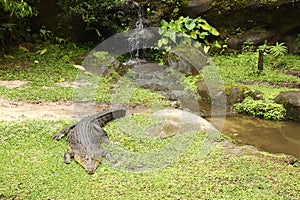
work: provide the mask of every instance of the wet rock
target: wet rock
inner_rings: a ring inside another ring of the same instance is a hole
[[[147,64],[136,65],[131,69],[133,74],[131,78],[132,78],[137,85],[139,87],[153,91],[158,93],[165,97],[168,100],[172,101],[171,105],[189,110],[193,112],[201,114],[199,112],[199,108],[197,96],[196,92],[188,89],[186,84],[182,82],[185,75],[173,69],[169,66],[164,65],[162,66],[155,63],[145,63]]]
[[[167,100],[176,101],[185,96],[186,96],[186,92],[184,90],[184,85],[179,81],[183,75],[173,70],[168,66],[161,66],[155,63],[146,63],[148,64],[137,65],[133,67],[132,71],[134,72],[134,76],[135,82],[138,86],[142,88],[151,90],[159,93],[166,97]]]
[[[283,104],[286,110],[287,110],[287,114],[288,118],[289,118],[299,123],[300,123],[300,91],[288,91],[286,92],[282,92],[273,100],[277,103]]]
[[[97,51],[91,51],[86,57],[79,69],[86,72],[100,75],[105,76],[111,76],[115,74],[122,75],[126,73],[128,69],[128,67],[124,64],[119,61],[112,55],[105,51],[99,51],[95,50]]]

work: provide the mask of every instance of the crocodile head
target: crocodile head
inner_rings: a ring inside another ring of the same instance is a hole
[[[75,152],[74,158],[80,165],[86,169],[89,174],[93,174],[96,169],[101,162],[101,160],[102,156],[98,153],[96,153],[92,151],[87,151],[87,149],[84,150],[77,154]]]

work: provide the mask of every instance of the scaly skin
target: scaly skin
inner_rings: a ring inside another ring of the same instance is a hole
[[[95,170],[101,162],[103,155],[110,161],[114,163],[116,162],[111,153],[106,150],[100,148],[100,144],[108,142],[108,137],[106,132],[102,128],[106,123],[114,119],[119,118],[125,116],[126,111],[121,109],[119,110],[107,111],[99,113],[83,118],[81,121],[74,123],[60,131],[60,132],[52,136],[54,139],[58,140],[67,135],[68,145],[68,151],[64,155],[64,162],[69,165],[72,157],[82,166],[86,169],[89,174],[93,174]]]

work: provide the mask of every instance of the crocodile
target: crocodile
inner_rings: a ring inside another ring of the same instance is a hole
[[[80,165],[86,169],[89,174],[93,174],[95,170],[101,162],[103,156],[105,156],[107,160],[114,163],[117,162],[113,157],[109,151],[100,148],[100,144],[108,143],[109,139],[105,130],[101,129],[105,124],[111,120],[125,116],[126,111],[122,109],[113,110],[101,112],[90,116],[85,117],[78,122],[76,122],[66,127],[56,134],[51,137],[54,139],[59,140],[67,134],[68,148],[64,155],[64,161],[67,165],[71,163],[71,157],[73,157]]]

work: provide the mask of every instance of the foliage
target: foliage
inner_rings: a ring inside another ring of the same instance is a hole
[[[213,43],[213,44],[209,42],[208,37],[212,35],[213,36],[218,36],[219,32],[213,27],[204,19],[200,17],[194,19],[187,17],[180,16],[177,20],[173,20],[173,19],[169,22],[162,20],[161,21],[160,33],[162,37],[158,42],[158,48],[164,47],[168,52],[172,45],[177,45],[183,42],[194,46],[197,48],[203,45],[206,52],[207,52],[211,46],[219,46],[218,42]]]
[[[32,16],[34,13],[31,6],[26,2],[23,0],[19,1],[15,0],[1,0],[0,3],[0,8],[11,17],[15,16],[17,19],[21,19],[23,18]]]
[[[22,31],[26,30],[27,26],[25,22],[24,21],[25,18],[30,17],[37,14],[37,13],[26,1],[22,0],[21,1],[15,0],[0,0],[0,10],[3,14],[0,18],[0,43],[3,45],[11,45],[13,39],[16,39],[19,32]]]
[[[39,36],[42,41],[48,41],[46,42],[56,43],[60,44],[68,42],[66,41],[68,40],[61,37],[55,36],[55,35],[52,31],[48,30],[44,27],[42,27],[39,31]]]
[[[285,43],[279,43],[277,41],[275,45],[267,45],[265,44],[259,47],[258,49],[262,50],[267,54],[269,54],[276,58],[277,57],[283,56],[284,55],[288,53],[288,49],[287,48],[285,45]]]
[[[255,116],[262,117],[266,119],[278,120],[282,120],[284,119],[286,115],[286,111],[283,105],[271,102],[272,101],[264,100],[253,100],[253,98],[249,97],[248,97],[241,103],[239,103],[235,104],[235,107],[238,112],[247,114]]]
[[[120,32],[126,29],[128,25],[129,21],[129,16],[126,16],[125,10],[120,6],[126,1],[124,0],[103,0],[99,1],[89,0],[84,1],[70,0],[66,1],[62,0],[58,0],[58,5],[61,7],[62,11],[60,15],[60,28],[65,29],[69,29],[69,31],[73,31],[77,23],[84,23],[85,31],[93,31],[98,36],[99,40],[104,37],[108,37],[108,33],[110,35],[116,32]],[[74,20],[78,20],[75,24]]]

